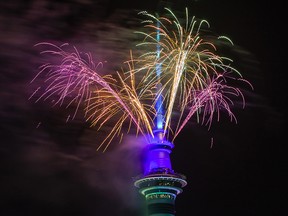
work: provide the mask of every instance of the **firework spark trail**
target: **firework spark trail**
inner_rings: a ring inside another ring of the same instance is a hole
[[[130,128],[132,122],[137,125],[137,130],[136,134],[140,133],[145,136],[145,135],[150,134],[153,138],[153,118],[151,117],[155,115],[155,110],[150,103],[146,104],[145,101],[154,101],[156,96],[150,89],[155,87],[155,83],[150,83],[150,86],[146,85],[145,88],[140,88],[143,86],[141,82],[136,86],[135,81],[133,65],[133,58],[131,61],[127,61],[129,68],[129,73],[123,73],[125,77],[123,79],[119,72],[117,72],[118,78],[118,82],[114,83],[115,91],[110,88],[105,88],[97,91],[97,94],[89,99],[91,102],[87,108],[87,111],[93,113],[86,119],[92,121],[92,126],[96,125],[97,123],[100,124],[99,130],[104,123],[112,118],[119,116],[119,118],[117,122],[105,140],[103,144],[110,138],[111,138],[106,146],[104,150],[106,149],[116,134],[120,132],[123,125],[126,120],[130,119],[129,127],[128,132]],[[120,112],[120,116],[116,114]],[[103,145],[101,144],[98,149]],[[102,107],[98,109],[100,105]]]
[[[234,96],[238,97],[239,95],[242,99],[243,105],[244,108],[245,100],[243,94],[239,88],[233,87],[226,85],[227,81],[223,74],[219,74],[209,82],[207,82],[207,87],[199,91],[195,90],[195,91],[191,93],[192,104],[190,108],[188,113],[183,121],[180,126],[176,131],[174,137],[176,137],[194,114],[202,113],[202,124],[206,124],[210,127],[213,120],[214,113],[216,113],[218,122],[220,119],[220,111],[226,111],[230,117],[230,120],[237,122],[236,118],[230,107],[233,105],[233,101],[229,96]]]
[[[198,23],[194,17],[190,20],[187,8],[186,11],[186,22],[183,27],[179,20],[170,9],[165,8],[168,12],[169,17],[157,17],[144,11],[139,14],[149,18],[143,21],[149,32],[136,32],[144,36],[143,42],[139,43],[138,46],[151,47],[160,47],[160,57],[156,59],[156,52],[148,52],[141,56],[146,62],[146,68],[152,67],[156,69],[155,64],[161,64],[162,71],[160,75],[160,82],[162,82],[162,89],[160,90],[165,100],[164,104],[166,109],[165,118],[165,133],[169,133],[168,128],[173,135],[172,140],[176,137],[194,113],[203,106],[204,101],[206,103],[203,118],[209,114],[208,122],[211,122],[215,111],[219,112],[219,107],[224,107],[231,117],[232,113],[227,103],[229,96],[225,96],[223,91],[222,97],[214,96],[210,97],[211,101],[208,104],[208,91],[213,91],[210,87],[217,85],[220,90],[221,83],[218,78],[211,82],[212,77],[225,76],[226,71],[234,71],[236,75],[241,77],[240,73],[229,64],[233,61],[228,58],[220,56],[216,54],[217,49],[216,45],[202,37],[201,32],[202,25],[206,23],[209,28],[209,23],[203,20]],[[177,119],[173,118],[172,113],[179,108],[181,117]],[[220,36],[219,39],[224,39],[232,44],[231,40],[224,36]],[[178,122],[176,129],[171,127],[171,122]],[[160,36],[161,40],[156,40],[156,31],[160,32]],[[240,94],[239,90],[234,89],[235,93]],[[150,73],[155,73],[151,68]],[[228,88],[227,83],[223,88]],[[190,92],[201,92],[196,94]],[[229,94],[232,92],[225,92]]]
[[[102,128],[105,123],[120,113],[121,116],[105,140],[101,144],[98,149],[104,144],[106,144],[105,151],[117,133],[119,136],[123,124],[128,118],[131,125],[132,121],[136,127],[138,133],[144,134],[149,133],[153,136],[151,119],[146,113],[150,114],[155,110],[146,108],[151,106],[139,101],[143,98],[152,100],[153,94],[149,89],[154,86],[148,86],[138,95],[138,90],[135,86],[132,64],[133,60],[127,62],[130,68],[129,72],[123,79],[119,72],[117,75],[118,80],[110,75],[101,76],[98,72],[100,67],[104,67],[102,63],[94,64],[90,54],[85,53],[88,60],[84,59],[75,47],[72,53],[64,51],[62,47],[68,45],[57,46],[50,43],[40,43],[35,46],[44,45],[54,48],[43,51],[42,54],[56,55],[62,60],[60,64],[42,64],[40,71],[31,82],[32,82],[42,73],[46,73],[47,77],[45,82],[49,83],[43,94],[39,96],[36,102],[42,99],[46,100],[54,95],[59,98],[53,102],[54,106],[58,104],[63,105],[65,99],[68,100],[68,107],[75,103],[76,107],[73,119],[82,103],[86,106],[85,111],[87,116],[87,120],[92,122],[92,126],[99,125],[98,130]],[[39,89],[38,87],[30,98],[34,96]]]
[[[41,52],[45,54],[55,55],[62,60],[60,64],[43,64],[33,81],[42,73],[47,73],[46,83],[49,83],[44,92],[37,100],[45,100],[53,96],[59,97],[54,103],[61,105],[68,99],[68,106],[76,104],[75,116],[81,105],[84,105],[85,116],[87,121],[91,121],[91,126],[98,126],[98,131],[106,124],[113,122],[112,130],[97,149],[103,148],[104,152],[116,136],[122,138],[125,123],[128,123],[128,133],[132,125],[136,125],[136,135],[141,134],[149,140],[153,135],[153,129],[155,129],[155,118],[159,118],[156,103],[161,102],[160,106],[165,110],[163,114],[164,134],[173,141],[194,115],[202,115],[202,123],[210,127],[215,114],[219,121],[220,111],[226,111],[232,120],[237,120],[230,108],[233,104],[232,97],[241,97],[244,105],[244,97],[239,88],[228,85],[227,78],[248,83],[236,69],[231,66],[232,60],[228,58],[217,55],[217,46],[201,32],[204,23],[209,29],[209,24],[206,20],[198,21],[194,17],[190,18],[186,8],[186,18],[183,25],[170,9],[166,9],[168,16],[155,16],[144,11],[139,13],[148,19],[143,21],[145,31],[136,32],[144,37],[142,42],[138,43],[137,47],[141,54],[135,57],[130,53],[130,60],[124,62],[125,67],[120,71],[115,71],[107,75],[101,75],[99,70],[103,68],[103,63],[94,63],[90,54],[85,53],[84,57],[75,47],[73,52],[65,52],[62,47],[47,43],[42,43],[37,45],[47,45],[54,48]],[[224,36],[220,36],[219,40],[225,40],[233,45],[232,41]],[[180,113],[175,118],[174,112]],[[157,71],[161,65],[161,72]],[[234,74],[238,78],[233,78]]]

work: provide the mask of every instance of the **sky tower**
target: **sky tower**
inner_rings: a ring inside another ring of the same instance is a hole
[[[226,49],[217,50],[217,46],[228,45],[227,52],[234,43],[226,36],[206,35],[210,26],[208,21],[189,16],[187,6],[185,10],[185,18],[178,19],[171,9],[164,7],[165,14],[160,16],[151,14],[146,11],[139,12],[140,16],[145,16],[142,22],[148,31],[137,31],[143,38],[136,46],[145,48],[136,52],[141,55],[133,58],[131,50],[129,60],[123,63],[127,64],[119,71],[115,71],[111,74],[106,73],[103,62],[95,63],[90,53],[80,52],[74,47],[66,51],[67,44],[57,45],[46,42],[39,43],[35,45],[48,47],[42,54],[59,57],[59,61],[44,63],[31,82],[40,77],[45,81],[45,85],[37,88],[29,98],[38,97],[36,101],[50,99],[53,105],[72,107],[72,115],[68,115],[66,121],[73,119],[83,104],[83,113],[87,121],[91,121],[91,126],[96,126],[97,130],[106,129],[107,135],[97,147],[97,151],[101,149],[104,153],[115,138],[123,140],[124,132],[130,132],[131,126],[135,126],[136,135],[144,136],[146,141],[143,152],[143,172],[135,179],[134,184],[144,196],[146,200],[148,216],[175,216],[175,200],[187,183],[185,176],[174,172],[170,159],[170,155],[174,146],[173,141],[190,120],[209,127],[215,118],[219,120],[221,112],[226,112],[231,121],[237,120],[230,107],[243,103],[243,109],[245,105],[244,96],[239,85],[231,86],[239,81],[253,88],[249,81],[244,79],[238,70],[232,66],[232,59],[221,55]],[[236,103],[232,102],[238,97],[241,98]]]
[[[163,98],[160,92],[161,82],[159,82],[156,90],[158,93],[155,105],[156,110],[155,123],[155,128],[153,131],[153,137],[144,151],[144,159],[143,163],[144,167],[144,174],[136,179],[134,185],[139,188],[140,193],[145,196],[147,211],[148,216],[175,216],[175,202],[177,195],[181,193],[183,187],[187,184],[185,176],[174,172],[171,164],[170,157],[174,144],[165,139],[164,123],[164,119]],[[156,63],[156,70],[157,76],[159,79],[161,72],[161,63]],[[156,58],[160,58],[160,47],[158,43],[157,46]],[[159,41],[160,39],[159,23],[158,23],[158,28],[156,36],[156,40]]]

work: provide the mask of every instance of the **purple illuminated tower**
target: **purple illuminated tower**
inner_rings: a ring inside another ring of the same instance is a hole
[[[148,216],[175,216],[175,202],[177,195],[181,193],[183,188],[187,183],[184,175],[178,174],[173,171],[170,159],[170,154],[174,146],[174,144],[165,139],[165,132],[163,128],[164,122],[164,117],[163,101],[162,95],[158,95],[155,107],[156,108],[155,125],[153,132],[154,137],[151,140],[144,151],[144,159],[143,163],[144,167],[144,174],[136,179],[135,186],[139,188],[140,193],[145,196]],[[161,69],[161,64],[156,64],[156,72],[158,77],[160,77]],[[160,48],[157,44],[157,58],[159,58],[160,52]],[[158,29],[157,34],[157,41],[160,41],[160,33]],[[157,92],[161,88],[161,84],[159,82]]]
[[[159,130],[154,130],[155,137],[153,142],[149,143],[145,151],[144,174],[139,178],[135,182],[135,186],[139,188],[139,192],[144,195],[146,200],[147,210],[149,216],[175,216],[175,202],[177,195],[181,193],[183,188],[187,183],[184,176],[180,174],[175,173],[172,168],[170,158],[170,154],[174,145],[163,138],[163,131]]]

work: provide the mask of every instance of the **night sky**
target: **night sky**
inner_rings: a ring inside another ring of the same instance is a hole
[[[99,141],[93,129],[80,116],[66,124],[67,110],[57,107],[52,108],[48,102],[37,103],[29,98],[37,83],[29,84],[43,61],[36,43],[45,41],[59,44],[68,43],[75,46],[80,50],[92,53],[94,57],[110,62],[111,69],[117,68],[117,64],[126,60],[129,44],[133,44],[133,30],[139,26],[136,13],[140,10],[156,11],[161,4],[154,0],[137,1],[121,0],[65,0],[60,1],[44,0],[13,0],[0,3],[0,117],[1,121],[0,162],[1,175],[0,198],[0,216],[32,215],[52,216],[94,216],[98,215],[141,216],[143,211],[143,199],[133,185],[133,178],[140,173],[140,148],[136,140],[128,135],[124,143],[114,145],[105,153],[95,151]],[[171,155],[172,166],[175,171],[186,175],[188,184],[176,199],[176,216],[183,216],[228,216],[288,215],[287,178],[287,143],[285,125],[287,118],[286,114],[287,92],[285,61],[285,31],[286,24],[282,10],[287,6],[276,1],[254,1],[200,0],[190,1],[178,0],[173,3],[165,3],[176,11],[182,11],[187,6],[191,15],[208,20],[212,30],[219,34],[228,36],[235,43],[235,49],[231,54],[237,67],[244,77],[252,83],[254,89],[245,91],[246,108],[235,107],[237,124],[224,115],[220,122],[214,122],[210,130],[205,126],[194,123],[189,124],[174,142],[175,146]]]

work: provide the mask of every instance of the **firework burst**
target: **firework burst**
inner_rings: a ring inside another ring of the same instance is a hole
[[[229,106],[234,104],[230,96],[240,96],[244,105],[244,98],[239,88],[235,88],[228,86],[227,79],[237,79],[243,81],[242,76],[236,69],[231,66],[232,60],[226,57],[218,55],[215,40],[205,34],[201,31],[203,27],[209,28],[209,23],[204,20],[198,20],[194,17],[190,18],[186,8],[185,19],[181,22],[170,9],[166,8],[167,14],[164,16],[153,15],[144,11],[139,13],[147,18],[143,22],[147,31],[136,32],[144,37],[143,41],[137,45],[153,51],[147,52],[140,56],[143,63],[141,70],[146,69],[149,73],[150,80],[156,79],[161,85],[159,91],[163,98],[163,106],[166,111],[163,121],[165,123],[164,130],[165,134],[171,132],[173,141],[179,133],[194,114],[202,113],[202,119],[208,118],[207,123],[211,124],[213,116],[216,112],[219,117],[220,108],[226,110],[231,117],[236,120]],[[216,40],[224,40],[232,45],[232,41],[228,38],[224,36],[219,36]],[[171,127],[172,124],[177,122],[176,127]],[[173,116],[175,111],[181,114]],[[161,65],[161,72],[156,71]]]
[[[141,50],[142,54],[135,57],[130,52],[130,59],[125,62],[121,70],[105,74],[101,72],[105,67],[105,63],[99,62],[95,63],[89,53],[81,53],[75,47],[72,51],[65,51],[67,44],[60,46],[48,43],[41,43],[36,46],[44,45],[50,47],[41,53],[59,57],[59,63],[50,63],[42,65],[34,80],[41,74],[45,74],[47,84],[43,93],[38,96],[36,102],[40,100],[46,100],[51,97],[56,98],[53,102],[54,105],[63,105],[66,100],[66,106],[76,105],[74,117],[80,108],[84,107],[85,119],[99,130],[107,124],[113,125],[109,134],[97,148],[104,151],[117,136],[121,142],[124,129],[130,131],[133,125],[136,135],[140,134],[149,139],[154,137],[153,130],[157,128],[155,119],[159,118],[163,125],[164,134],[173,141],[194,115],[201,116],[201,122],[210,125],[216,113],[218,120],[220,111],[225,110],[232,120],[237,120],[230,108],[233,104],[233,97],[240,97],[244,105],[244,97],[239,89],[228,85],[227,79],[239,80],[247,82],[236,69],[231,66],[232,60],[218,55],[216,44],[201,32],[203,25],[209,28],[209,24],[206,20],[198,21],[194,17],[190,18],[186,8],[186,19],[180,21],[171,10],[166,8],[167,15],[163,16],[153,15],[144,11],[140,13],[144,18],[144,30],[135,32],[143,36],[143,40],[136,47]],[[218,37],[219,40],[225,40],[232,43],[228,37]],[[36,93],[41,87],[39,87],[31,97],[35,97]]]

